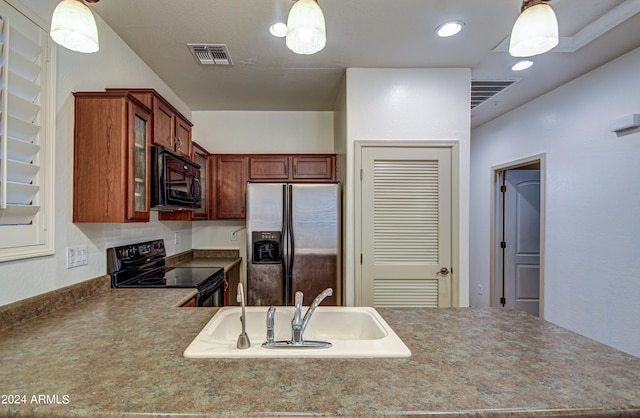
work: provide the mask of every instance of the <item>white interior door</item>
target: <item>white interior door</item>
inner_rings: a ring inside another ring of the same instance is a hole
[[[451,306],[451,148],[392,147],[362,147],[361,203],[361,304],[369,306],[406,306],[439,307]]]
[[[513,169],[505,172],[505,241],[504,255],[505,259],[504,280],[504,306],[522,310],[539,317],[540,293],[540,170]]]

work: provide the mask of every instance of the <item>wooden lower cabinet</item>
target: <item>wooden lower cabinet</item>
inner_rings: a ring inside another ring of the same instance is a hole
[[[194,296],[180,306],[182,307],[195,307],[195,297]]]

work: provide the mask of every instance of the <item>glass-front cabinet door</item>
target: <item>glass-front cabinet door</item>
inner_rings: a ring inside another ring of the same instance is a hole
[[[194,162],[200,165],[201,198],[200,208],[193,211],[192,219],[197,220],[207,220],[209,217],[209,197],[208,186],[209,188],[208,179],[208,158],[209,154],[206,150],[196,143],[193,143],[194,151]]]
[[[127,217],[131,220],[148,220],[150,208],[149,195],[149,174],[150,170],[149,149],[151,129],[150,124],[150,113],[138,106],[134,103],[130,102],[129,125],[129,195],[128,210]]]

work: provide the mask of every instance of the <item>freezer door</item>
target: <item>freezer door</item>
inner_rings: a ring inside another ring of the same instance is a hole
[[[304,304],[308,306],[320,292],[329,287],[334,289],[333,295],[324,300],[323,305],[336,305],[341,293],[340,267],[340,215],[341,211],[340,196],[340,186],[336,184],[294,184],[289,186],[289,192],[291,200],[291,241],[293,246],[291,265],[292,292],[300,291],[304,293]]]
[[[265,306],[274,305],[284,305],[283,263],[254,263],[253,260],[260,259],[254,253],[254,238],[261,237],[261,232],[268,231],[284,233],[283,226],[283,221],[285,214],[283,205],[284,197],[284,184],[264,184],[248,183],[247,188],[246,216],[247,234],[247,300],[249,305]],[[282,258],[286,257],[284,251],[286,243],[281,242]]]

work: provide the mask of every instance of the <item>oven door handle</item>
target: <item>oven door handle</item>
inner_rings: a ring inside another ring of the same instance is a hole
[[[224,279],[224,275],[222,275],[221,278],[215,281],[211,284],[203,288],[198,290],[198,293],[203,294],[209,293],[219,289],[220,288],[224,288],[225,281]]]

